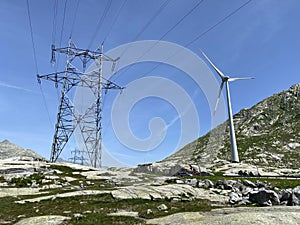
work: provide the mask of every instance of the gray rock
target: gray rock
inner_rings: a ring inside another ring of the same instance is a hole
[[[184,184],[185,182],[183,180],[177,179],[175,181],[176,184]]]
[[[83,218],[83,215],[79,213],[76,213],[73,215],[76,220],[79,220]]]
[[[69,220],[72,218],[62,216],[54,215],[46,215],[44,216],[32,217],[23,219],[15,224],[18,225],[30,225],[34,224],[45,225],[58,225],[63,224],[64,221]]]
[[[245,185],[241,192],[242,196],[249,196],[250,192],[254,190],[253,189],[249,187],[245,187]]]
[[[239,196],[240,195],[235,192],[233,192],[229,194],[229,203],[233,205],[238,203],[238,202],[242,201],[242,198]]]
[[[232,190],[232,189],[237,182],[238,181],[230,180],[224,180],[223,183],[224,189],[227,190]]]
[[[271,188],[270,185],[266,184],[268,183],[262,182],[257,180],[255,184],[256,184],[257,188],[261,189],[259,188],[265,188],[270,189]]]
[[[296,197],[300,199],[300,186],[298,186],[293,189],[293,194],[297,196]]]
[[[257,186],[252,182],[248,180],[244,180],[243,183],[245,186],[252,188],[256,188]]]
[[[243,199],[236,204],[239,206],[248,205],[252,203],[249,201],[249,198],[241,198]]]
[[[292,205],[300,205],[300,186],[298,186],[293,189],[292,198]]]
[[[279,198],[276,192],[275,192],[271,190],[257,190],[259,191],[254,191],[250,192],[249,197],[249,199],[251,202],[259,204],[261,206],[266,206],[279,205],[280,203]]]
[[[238,181],[230,180],[218,180],[214,185],[215,188],[226,190],[232,190],[232,189],[235,185],[237,182]]]
[[[188,184],[192,186],[197,186],[198,181],[196,181],[198,180],[194,178],[192,179],[187,179],[186,178],[185,183]]]
[[[146,213],[147,215],[152,214],[153,214],[153,211],[151,209],[147,209]]]
[[[293,194],[292,189],[284,189],[280,191],[279,191],[278,195],[280,200],[280,202],[286,202],[287,205],[290,201],[291,203],[292,194],[292,192]]]
[[[168,209],[168,207],[164,204],[162,204],[157,207],[159,211],[164,211]]]
[[[200,188],[201,188],[205,187],[205,183],[202,181],[198,181],[197,183],[197,187]]]
[[[266,224],[279,225],[292,225],[299,224],[300,218],[300,206],[291,207],[277,206],[279,207],[262,208],[252,207],[248,208],[244,207],[234,207],[230,208],[214,209],[210,212],[206,213],[192,212],[179,213],[153,219],[148,220],[146,224],[164,225],[168,224],[177,225],[187,224],[194,225],[209,225],[207,224],[220,225],[226,224],[245,225],[251,224],[258,225]]]
[[[205,179],[204,182],[204,187],[208,188],[212,188],[214,185],[215,184],[211,181],[207,179]]]

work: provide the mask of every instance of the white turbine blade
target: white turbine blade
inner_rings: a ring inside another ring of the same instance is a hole
[[[215,70],[222,79],[226,78],[226,76],[216,67],[204,52],[200,49],[200,50],[203,55],[207,60],[210,64]]]
[[[253,77],[247,77],[243,78],[229,78],[228,81],[231,82],[239,80],[247,80],[256,79]]]
[[[214,110],[214,114],[215,116],[216,112],[219,102],[222,91],[222,89],[224,85],[224,81],[222,81],[222,82],[219,89],[218,97],[216,103],[216,105]]]

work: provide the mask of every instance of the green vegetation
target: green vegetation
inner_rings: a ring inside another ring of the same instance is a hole
[[[26,187],[31,186],[35,181],[35,184],[41,185],[42,184],[42,180],[46,178],[45,177],[44,175],[39,173],[34,173],[36,174],[33,174],[28,177],[26,177],[12,178],[9,182],[10,185],[14,185],[16,187]]]
[[[68,176],[76,178],[83,178],[83,176],[79,174],[72,174],[75,172],[85,172],[82,170],[76,170],[71,168],[67,166],[57,165],[53,165],[53,163],[50,167],[50,169],[55,170],[57,170],[63,173],[65,175],[63,176]],[[55,175],[59,176],[61,174],[54,172]]]
[[[5,178],[2,176],[0,176],[0,183],[6,182]]]
[[[28,217],[46,215],[63,215],[71,217],[73,219],[67,223],[70,224],[105,224],[103,223],[112,224],[139,224],[143,223],[143,218],[151,218],[163,216],[179,212],[194,211],[207,211],[211,210],[210,202],[206,200],[199,200],[184,202],[157,201],[143,200],[139,199],[118,201],[112,198],[111,194],[101,194],[103,195],[89,196],[81,196],[65,198],[57,198],[53,200],[42,201],[38,203],[31,203],[21,204],[13,203],[17,198],[9,197],[1,198],[0,207],[6,210],[4,211],[0,211],[0,221],[11,221],[12,223],[16,222],[19,215],[24,215]],[[139,218],[112,216],[106,215],[120,210],[133,211],[138,212]],[[168,208],[167,211],[160,211],[156,208],[161,204],[165,204]],[[74,213],[79,213],[84,216],[79,220],[73,217]],[[26,199],[33,196],[25,196],[17,199]],[[147,214],[147,209],[151,209],[153,213]]]

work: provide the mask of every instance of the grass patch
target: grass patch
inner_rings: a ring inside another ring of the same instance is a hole
[[[71,217],[73,219],[66,224],[144,224],[144,218],[152,218],[169,215],[180,212],[193,211],[207,211],[211,210],[210,202],[206,200],[198,200],[183,202],[171,202],[166,200],[158,201],[154,201],[138,199],[116,201],[110,194],[101,194],[103,195],[80,196],[64,198],[57,198],[53,200],[47,200],[34,203],[18,204],[13,202],[21,198],[7,197],[1,199],[0,204],[0,208],[5,209],[5,210],[0,211],[0,220],[7,221],[14,223],[18,221],[18,216],[23,215],[26,217],[40,216],[45,215],[62,215]],[[140,218],[136,218],[120,216],[108,216],[107,214],[118,211],[119,210],[134,211],[139,213]],[[156,208],[161,204],[164,204],[169,208],[165,211],[160,211]],[[83,214],[83,218],[78,220],[72,216],[76,213]],[[152,213],[147,215],[147,209],[151,209]]]
[[[10,185],[14,185],[16,187],[26,187],[31,186],[34,182],[35,180],[35,183],[40,185],[42,184],[42,180],[46,178],[45,177],[43,174],[39,173],[34,173],[36,174],[33,174],[28,177],[21,177],[15,178],[17,177],[12,178],[9,182]]]

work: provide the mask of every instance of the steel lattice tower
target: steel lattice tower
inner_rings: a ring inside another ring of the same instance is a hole
[[[111,62],[113,67],[118,59],[113,59],[104,54],[103,53],[103,43],[100,48],[95,51],[86,50],[77,48],[70,38],[68,47],[60,48],[56,48],[52,44],[52,63],[55,63],[55,52],[67,55],[66,56],[66,66],[64,71],[43,75],[37,75],[38,81],[40,84],[42,79],[48,80],[54,82],[56,88],[61,87],[60,94],[60,100],[51,151],[50,161],[55,162],[70,139],[71,136],[77,127],[79,128],[83,138],[84,144],[84,152],[88,155],[88,159],[93,167],[101,167],[101,163],[102,153],[101,149],[102,143],[102,90],[115,89],[123,89],[122,87],[104,78],[102,72],[102,66],[104,61]],[[95,98],[94,103],[90,105],[83,114],[77,115],[68,94],[75,87],[82,87],[89,88],[92,92]],[[72,63],[78,57],[82,63],[83,70],[84,72],[88,62],[92,61],[96,63],[97,67],[97,71],[93,70],[92,72],[86,73],[78,71]]]

